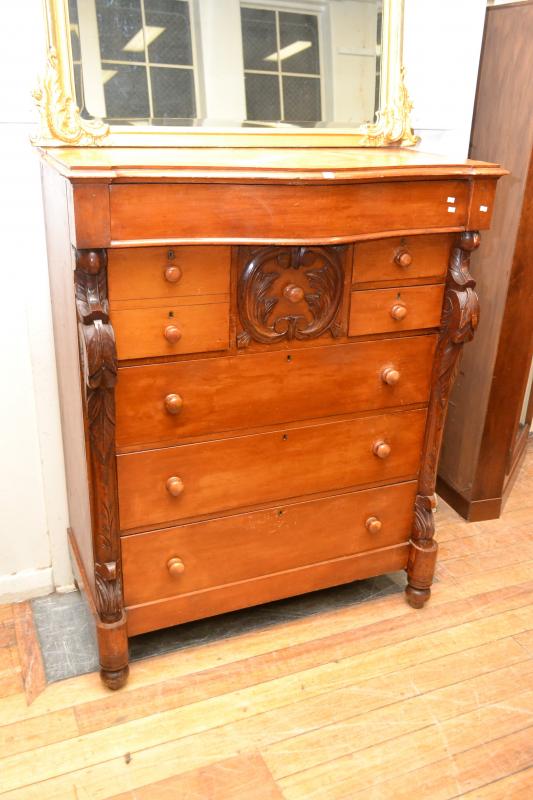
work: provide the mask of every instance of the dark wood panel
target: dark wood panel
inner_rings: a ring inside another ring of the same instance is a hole
[[[255,504],[266,503],[309,494],[356,486],[365,483],[413,478],[418,471],[426,414],[425,409],[376,415],[345,421],[331,422],[226,439],[118,456],[119,500],[122,530],[137,528]],[[167,482],[170,478],[180,479],[182,489],[175,497],[170,493]],[[382,441],[386,447],[384,457],[377,456],[373,449]]]
[[[111,185],[111,238],[115,241],[150,239],[196,238],[206,241],[221,237],[243,241],[255,238],[302,242],[319,237],[326,241],[339,237],[394,230],[463,226],[467,220],[469,185],[467,181],[403,182],[384,184],[317,186],[227,185],[169,184]],[[455,196],[454,213],[450,213],[448,199]]]
[[[297,350],[287,353],[282,351],[134,367],[120,368],[117,386],[117,446],[121,448],[176,443],[184,437],[237,429],[252,428],[292,421],[427,402],[436,337],[430,335]]]
[[[480,464],[473,487],[473,496],[485,498],[500,496],[508,474],[512,471],[519,428],[520,417],[531,366],[533,341],[533,152],[532,148],[522,206],[520,224],[518,231],[493,376],[493,381],[484,426],[479,457]]]
[[[452,503],[458,511],[470,518],[480,507],[486,515],[497,516],[501,507],[506,476],[511,463],[516,428],[531,356],[533,281],[532,170],[533,134],[533,83],[530,78],[533,67],[533,2],[490,7],[487,12],[472,134],[471,154],[476,158],[499,158],[512,172],[499,183],[491,230],[484,234],[481,249],[472,257],[472,271],[476,280],[482,311],[476,340],[465,351],[455,387],[452,392],[439,468],[441,484],[452,497],[462,497],[462,503]],[[482,180],[477,191],[484,189]]]
[[[230,516],[158,531],[122,537],[125,605],[137,605],[154,600],[238,581],[408,541],[412,525],[416,487],[415,482],[401,484],[277,507],[268,510]]]

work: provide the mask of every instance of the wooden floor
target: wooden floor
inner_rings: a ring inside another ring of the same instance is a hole
[[[0,607],[0,786],[3,800],[155,800],[257,800],[368,799],[533,798],[533,450],[532,446],[501,520],[467,525],[442,503],[439,512],[440,563],[432,600],[422,612],[409,609],[401,594],[383,597],[348,608],[134,664],[127,688],[113,695],[101,686],[97,675],[82,676],[43,688],[38,655],[23,643],[31,641],[31,615],[27,604]]]

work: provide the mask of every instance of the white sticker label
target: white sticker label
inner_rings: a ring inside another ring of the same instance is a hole
[[[454,206],[449,206],[447,210],[448,210],[448,213],[455,213],[456,211],[456,207]]]
[[[447,203],[450,204],[456,203],[455,202],[455,197],[448,197],[447,199]]]
[[[479,208],[480,212],[485,213],[489,212],[488,211],[488,206],[482,205]]]

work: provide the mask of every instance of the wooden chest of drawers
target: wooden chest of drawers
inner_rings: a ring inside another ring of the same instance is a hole
[[[463,343],[470,339],[477,324],[478,304],[468,267],[470,252],[479,245],[478,229],[488,227],[500,167],[476,162],[458,163],[407,151],[267,151],[235,153],[203,151],[150,151],[64,149],[42,153],[49,256],[71,522],[70,541],[81,581],[96,616],[103,680],[113,689],[123,684],[128,672],[127,636],[397,569],[407,569],[409,603],[419,608],[429,596],[436,555],[433,524],[435,470],[449,390]]]

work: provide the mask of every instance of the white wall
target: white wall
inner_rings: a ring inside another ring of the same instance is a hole
[[[1,377],[0,408],[0,602],[46,593],[55,586],[68,587],[73,582],[65,544],[67,516],[48,285],[38,158],[29,141],[30,132],[36,128],[31,92],[43,63],[42,7],[40,0],[26,0],[22,3],[4,4],[3,17],[5,34],[0,52],[0,173],[2,177],[1,237],[2,301],[0,352]]]
[[[413,127],[422,140],[418,149],[428,152],[442,153],[458,158],[467,157],[486,5],[486,0],[405,0],[404,31],[404,63],[406,70],[406,82],[414,108],[412,116]]]
[[[44,61],[41,0],[25,0],[21,3],[5,3],[3,10],[4,36],[0,56],[0,164],[2,179],[1,239],[2,305],[0,420],[0,602],[45,593],[56,587],[69,588],[72,580],[66,544],[67,512],[43,225],[38,159],[28,140],[35,121],[31,92]],[[484,16],[484,0],[406,0],[404,57],[409,91],[415,104],[414,123],[422,139],[421,148],[463,157],[467,152]]]

